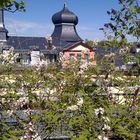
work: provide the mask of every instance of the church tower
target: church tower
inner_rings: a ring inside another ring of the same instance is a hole
[[[5,27],[4,22],[4,12],[2,7],[0,7],[0,41],[6,41],[7,40],[7,36],[8,32]]]
[[[63,48],[66,44],[70,43],[74,43],[77,42],[82,41],[82,40],[77,33],[76,28],[77,23],[78,25],[78,18],[73,12],[69,11],[68,7],[67,6],[65,2],[63,9],[57,13],[52,16],[52,22],[53,22],[55,27],[54,31],[51,36],[53,41],[52,44],[57,47]]]

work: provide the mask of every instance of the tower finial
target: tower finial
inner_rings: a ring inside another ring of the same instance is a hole
[[[67,4],[68,3],[64,2],[64,8],[67,8]]]

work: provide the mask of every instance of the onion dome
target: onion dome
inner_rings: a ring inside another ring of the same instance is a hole
[[[65,2],[64,7],[61,11],[57,13],[52,16],[52,20],[54,24],[68,23],[76,25],[78,24],[78,18],[73,12],[69,11],[69,8],[68,10],[67,6]]]

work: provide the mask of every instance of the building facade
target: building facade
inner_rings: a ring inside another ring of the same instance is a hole
[[[5,27],[4,20],[4,12],[2,8],[0,8],[0,48],[1,52],[5,52],[9,50],[12,47],[14,49],[14,53],[18,53],[19,57],[17,61],[21,63],[21,64],[34,65],[43,60],[46,64],[50,62],[55,62],[60,57],[60,53],[69,58],[65,61],[69,62],[74,56],[78,59],[84,58],[84,59],[88,61],[92,59],[94,64],[95,64],[94,57],[94,53],[93,49],[86,45],[83,41],[79,36],[76,30],[76,26],[78,23],[78,18],[73,12],[69,11],[69,10],[66,4],[65,3],[63,9],[52,16],[52,21],[55,27],[53,32],[51,36],[48,38],[44,37],[40,37],[10,36],[8,35],[8,31]],[[84,52],[84,56],[82,52]],[[44,57],[39,57],[42,56]]]

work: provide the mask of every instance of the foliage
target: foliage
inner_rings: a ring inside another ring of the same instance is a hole
[[[51,64],[46,67],[45,65],[37,65],[33,67],[21,66],[17,64],[9,63],[10,61],[4,65],[2,65],[0,78],[1,88],[0,99],[1,121],[1,139],[38,139],[49,138],[57,134],[65,135],[69,136],[73,139],[94,139],[111,138],[133,140],[140,136],[140,127],[139,123],[140,119],[139,103],[139,77],[129,76],[124,76],[123,72],[116,73],[114,65],[108,67],[108,63],[103,62],[106,69],[103,73],[101,67],[92,65],[84,62],[73,62],[64,68],[58,67],[58,64]],[[12,58],[7,55],[7,60]],[[130,94],[134,92],[134,96]],[[11,124],[8,120],[12,120]],[[116,91],[113,96],[114,90]]]
[[[88,46],[93,47],[93,45],[95,45],[94,41],[86,39],[85,42]]]
[[[1,0],[0,3],[0,7],[1,7],[8,11],[13,12],[17,11],[17,10],[21,11],[25,11],[25,4],[23,0],[17,1],[19,0]]]
[[[122,43],[126,43],[126,40],[129,34],[130,35],[137,37],[138,39],[140,35],[139,27],[140,29],[140,21],[139,17],[140,15],[140,11],[139,2],[136,0],[119,0],[120,9],[119,10],[113,9],[110,10],[112,11],[107,11],[107,14],[111,16],[110,17],[111,22],[104,24],[104,27],[106,28],[101,28],[104,32],[108,38],[109,39],[111,39],[114,34],[115,41],[116,40],[118,40],[124,42]]]

